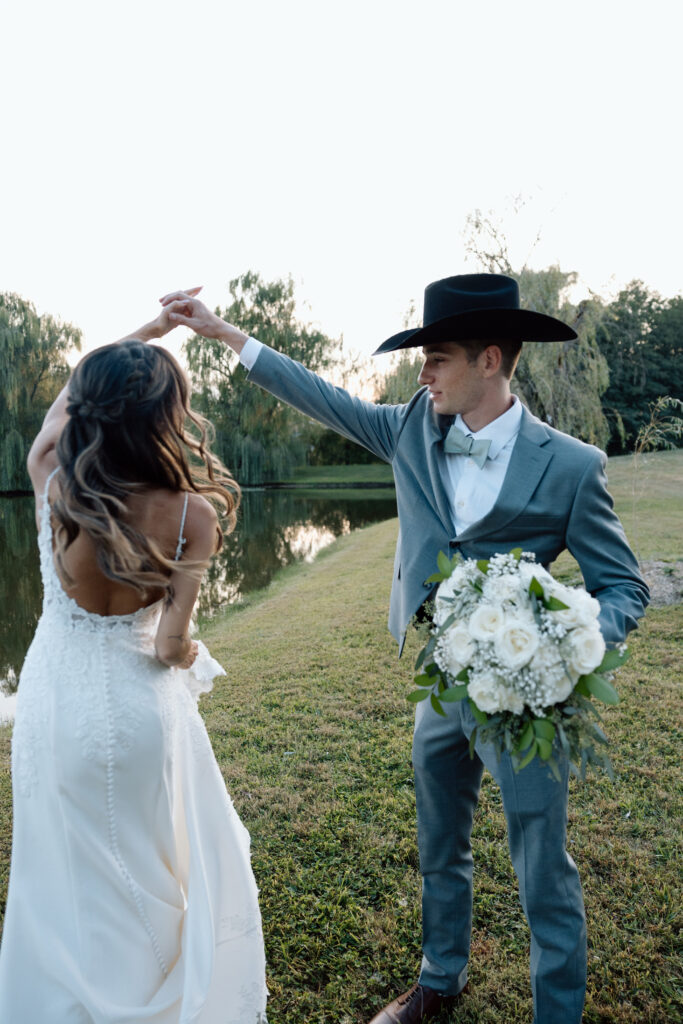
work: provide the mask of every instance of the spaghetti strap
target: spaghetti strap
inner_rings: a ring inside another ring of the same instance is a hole
[[[50,484],[52,480],[56,475],[61,467],[59,465],[48,475],[42,496],[42,501],[46,501]]]
[[[187,542],[187,538],[183,536],[186,518],[187,509],[189,496],[189,492],[185,492],[184,504],[183,509],[177,545],[175,554],[174,561],[178,561],[182,556],[184,546]]]

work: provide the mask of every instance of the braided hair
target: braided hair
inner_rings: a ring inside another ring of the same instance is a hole
[[[60,496],[54,505],[57,567],[68,586],[73,582],[64,564],[64,553],[82,529],[94,540],[99,568],[110,579],[133,586],[145,595],[151,588],[161,588],[169,595],[169,572],[179,567],[129,521],[125,501],[130,495],[154,488],[196,492],[211,498],[223,514],[225,528],[218,527],[217,551],[222,543],[223,533],[233,530],[241,491],[229,472],[210,451],[208,441],[211,424],[191,409],[189,383],[177,361],[163,348],[132,340],[101,347],[83,358],[70,378],[67,407],[68,420],[56,446],[60,469]],[[191,573],[203,569],[187,561],[180,566]]]

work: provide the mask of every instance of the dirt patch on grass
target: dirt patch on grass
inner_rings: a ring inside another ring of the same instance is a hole
[[[660,607],[679,603],[683,601],[683,561],[672,562],[658,561],[646,561],[641,563],[640,567],[651,594],[651,606]]]

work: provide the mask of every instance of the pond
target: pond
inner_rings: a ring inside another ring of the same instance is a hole
[[[396,516],[395,494],[392,488],[351,490],[341,489],[312,490],[286,489],[244,491],[237,530],[225,539],[224,546],[207,573],[199,596],[198,609],[200,616],[209,616],[228,605],[241,601],[245,594],[266,587],[278,569],[298,561],[311,561],[320,549],[351,530]],[[32,497],[0,499],[0,634],[0,689],[13,691],[40,613],[42,594]]]

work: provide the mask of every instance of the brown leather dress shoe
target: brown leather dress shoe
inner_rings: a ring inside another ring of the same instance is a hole
[[[444,1009],[451,1008],[455,1002],[457,996],[443,994],[418,983],[389,1004],[374,1017],[369,1024],[423,1024],[436,1018]]]

